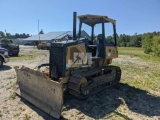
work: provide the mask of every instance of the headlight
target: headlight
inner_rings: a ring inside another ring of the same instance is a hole
[[[4,55],[8,56],[8,51],[6,51],[5,50]]]

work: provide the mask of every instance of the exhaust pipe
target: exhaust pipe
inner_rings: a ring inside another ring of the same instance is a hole
[[[76,34],[76,22],[77,16],[77,12],[73,12],[73,40],[76,40],[77,39]]]

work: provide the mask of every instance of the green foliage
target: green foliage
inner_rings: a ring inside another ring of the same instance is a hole
[[[144,53],[150,54],[148,53],[152,52],[151,45],[152,47],[152,35],[148,34],[144,36],[143,35],[142,46],[144,50]]]
[[[151,32],[153,33],[149,33],[139,34],[135,33],[134,35],[130,36],[131,35],[120,34],[120,36],[118,38],[118,46],[123,47],[142,47],[144,51],[144,53],[153,55],[154,56],[158,56],[159,58],[160,54],[160,32]]]
[[[145,52],[145,53],[149,53],[151,50],[149,46],[153,46],[149,43],[151,43],[150,41],[152,40],[150,39],[154,37],[152,36],[156,36],[160,35],[160,32],[154,32],[150,33],[138,34],[136,33],[133,35],[120,34],[117,38],[118,42],[118,46],[123,47],[142,47],[142,45],[145,49],[146,47]],[[145,45],[142,43],[146,43],[144,42],[148,43],[148,45],[146,44]]]
[[[159,56],[160,58],[160,36],[154,36],[152,39],[152,45],[151,50],[152,48],[153,53],[155,56]]]
[[[10,39],[5,38],[1,38],[0,41],[2,43],[12,43],[14,42]]]
[[[43,30],[41,29],[42,30],[38,33],[40,34],[44,34]]]
[[[17,95],[15,92],[10,96],[10,98],[15,99]]]
[[[149,34],[145,36],[142,42],[142,46],[144,50],[145,53],[150,54],[154,56],[156,56],[160,57],[160,36],[158,35],[153,35]]]
[[[4,37],[5,36],[4,32],[0,31],[0,37]]]
[[[138,36],[136,32],[133,36],[122,34],[120,35],[118,40],[119,44],[119,46],[124,47],[141,47],[141,37],[139,34]]]
[[[28,34],[24,34],[26,33],[20,34],[17,33],[13,36],[16,38],[26,38],[31,36]]]
[[[11,39],[22,38],[26,38],[30,37],[30,35],[25,33],[21,34],[16,33],[15,35],[11,35],[11,33],[5,33],[2,31],[0,31],[0,38],[6,38]],[[42,30],[42,32],[43,32],[43,31]]]
[[[10,33],[6,33],[6,36],[9,37],[12,35]]]
[[[27,114],[25,114],[25,116],[24,120],[30,120],[31,117]]]
[[[106,39],[106,41],[114,42],[114,40],[113,36],[107,36]]]

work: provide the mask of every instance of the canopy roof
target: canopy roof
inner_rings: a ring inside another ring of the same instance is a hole
[[[85,14],[87,15],[82,15],[78,16],[78,18],[79,20],[84,22],[86,24],[90,26],[92,26],[99,23],[102,23],[102,19],[106,21],[104,22],[110,22],[114,24],[116,24],[116,21],[113,19],[106,17],[108,16],[103,16],[97,15]]]

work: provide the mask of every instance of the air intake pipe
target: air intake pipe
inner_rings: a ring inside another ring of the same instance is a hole
[[[77,40],[76,33],[76,22],[77,16],[77,12],[73,12],[73,40]]]

